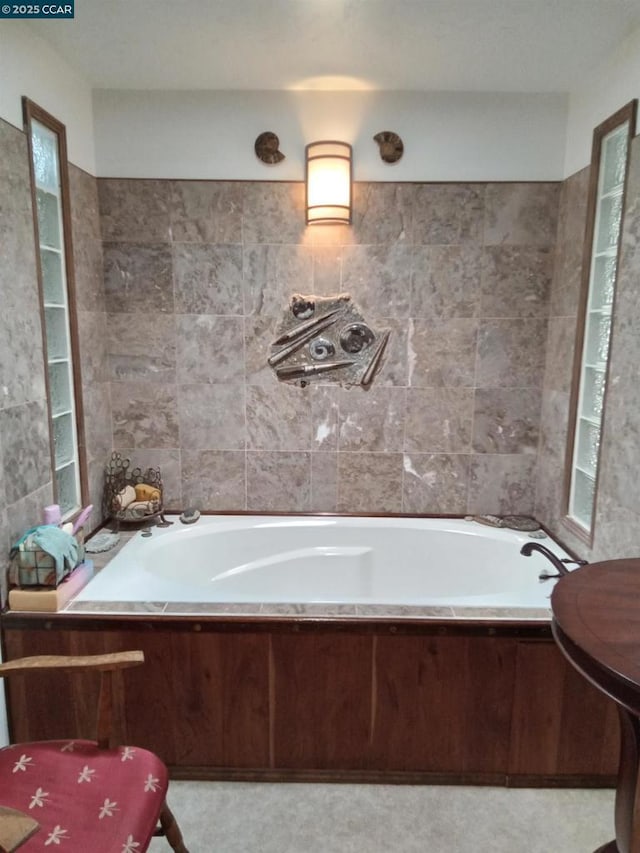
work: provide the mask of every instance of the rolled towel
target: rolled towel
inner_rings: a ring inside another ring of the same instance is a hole
[[[160,501],[161,497],[160,490],[156,487],[143,483],[135,485],[135,489],[136,501]]]
[[[132,518],[142,518],[155,512],[159,509],[159,503],[156,501],[135,501],[127,506],[126,510],[126,514]]]
[[[130,485],[128,485],[123,488],[113,500],[112,510],[115,512],[121,511],[127,508],[130,504],[136,500],[136,493],[134,487]]]

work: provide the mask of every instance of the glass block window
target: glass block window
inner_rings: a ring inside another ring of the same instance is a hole
[[[635,127],[635,101],[595,130],[592,164],[591,216],[587,241],[590,251],[580,327],[582,332],[579,363],[575,372],[578,384],[574,386],[569,456],[571,463],[567,507],[567,518],[588,538],[592,538],[605,401],[616,278],[624,203],[625,184],[630,140]]]
[[[66,149],[63,126],[30,101],[24,99],[25,119],[30,145],[32,172],[32,186],[36,219],[36,237],[40,262],[41,296],[50,423],[52,442],[52,463],[55,497],[61,508],[63,518],[67,519],[79,510],[83,502],[79,431],[81,419],[80,403],[75,385],[74,360],[77,356],[74,307],[70,295],[70,237],[68,233]]]

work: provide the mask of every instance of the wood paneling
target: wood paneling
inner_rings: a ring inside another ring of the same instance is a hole
[[[618,756],[617,716],[615,705],[604,697],[569,665],[552,642],[517,642],[517,655],[509,774],[539,774],[544,776],[589,775],[616,776]]]
[[[394,636],[378,638],[376,659],[377,687],[373,751],[375,765],[390,770],[420,770],[451,773],[505,773],[508,755],[513,673],[513,642],[490,638],[438,637],[423,638]]]
[[[443,633],[393,630],[387,625],[322,626],[282,627],[239,623],[235,625],[185,621],[171,625],[132,621],[106,626],[85,622],[77,629],[55,629],[55,620],[16,627],[7,619],[4,632],[6,659],[44,653],[83,654],[142,648],[146,658],[144,667],[124,672],[128,742],[155,750],[177,774],[195,778],[237,777],[250,778],[367,778],[373,781],[442,781],[545,784],[608,783],[615,773],[617,756],[617,724],[614,705],[601,697],[567,665],[551,639],[526,641],[514,636],[494,636],[470,627],[470,636]],[[13,737],[18,740],[91,735],[98,680],[14,676],[8,684]]]
[[[145,665],[139,672],[124,672],[127,733],[129,741],[152,750],[171,766],[267,767],[269,758],[268,676],[268,635],[240,635],[186,633],[140,632],[131,630],[107,633],[87,632],[8,632],[6,642],[7,659],[38,653],[38,648],[61,654],[71,649],[76,655],[139,648],[145,653]],[[78,732],[91,733],[90,710],[95,708],[97,685],[86,687],[86,676],[65,696],[67,686],[56,675],[56,681],[38,676],[38,684],[14,677],[10,686],[13,732],[16,740],[73,735]],[[15,691],[13,681],[19,681]]]
[[[317,634],[307,635],[284,634],[272,636],[273,671],[273,745],[274,767],[333,769],[361,768],[367,766],[371,721],[372,672],[371,656],[372,637],[352,634]]]

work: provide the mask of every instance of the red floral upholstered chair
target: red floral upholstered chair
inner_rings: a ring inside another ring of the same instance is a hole
[[[55,850],[65,853],[145,853],[153,835],[165,835],[174,852],[188,853],[177,824],[165,801],[168,784],[167,768],[155,754],[137,747],[115,745],[114,733],[119,724],[114,715],[114,697],[120,694],[121,669],[144,663],[144,654],[138,651],[80,657],[43,656],[23,658],[0,665],[0,677],[20,673],[34,673],[50,670],[65,672],[99,671],[101,675],[96,741],[76,740],[34,742],[12,745],[0,751],[0,852],[20,849],[20,853]]]

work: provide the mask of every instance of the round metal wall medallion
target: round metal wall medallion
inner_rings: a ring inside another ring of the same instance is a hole
[[[374,339],[374,334],[370,328],[364,323],[352,323],[345,327],[340,334],[340,345],[344,351],[352,354],[357,353],[368,347]]]
[[[325,338],[316,338],[309,343],[309,351],[311,358],[317,361],[323,361],[335,354],[335,346],[331,341]]]

